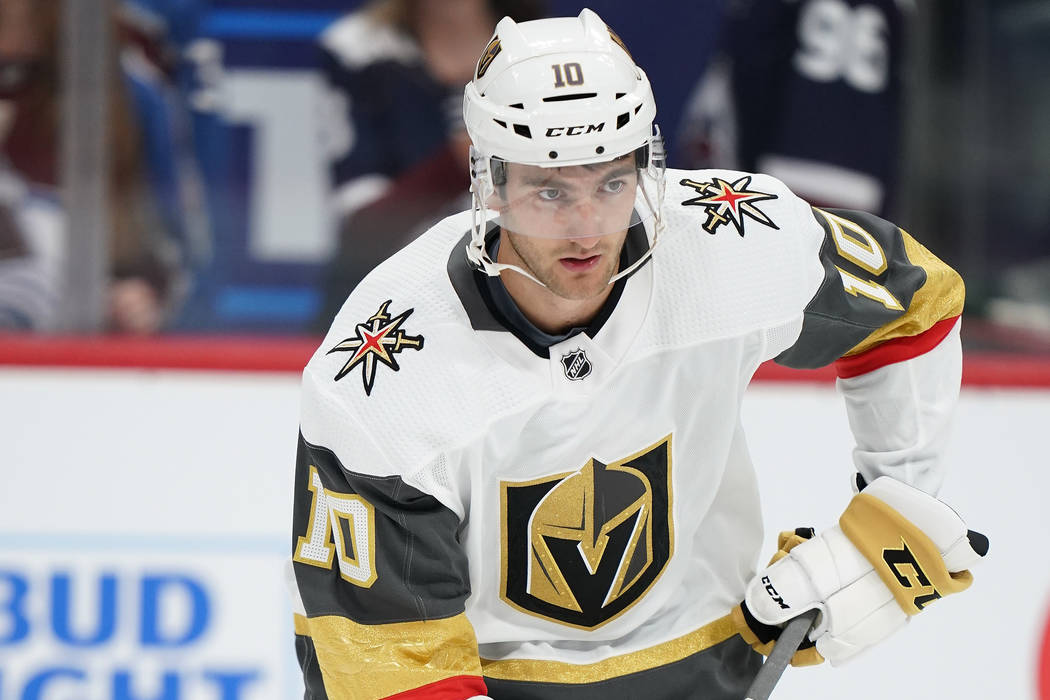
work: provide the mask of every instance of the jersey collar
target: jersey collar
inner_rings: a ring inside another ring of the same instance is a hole
[[[562,334],[554,335],[544,332],[528,320],[517,306],[498,277],[491,277],[471,266],[464,251],[471,238],[468,231],[453,248],[447,264],[448,275],[474,330],[510,333],[535,355],[548,359],[551,347],[583,332],[592,339],[596,337],[616,310],[629,280],[650,266],[651,260],[615,283],[611,293],[592,321],[586,327],[575,327]],[[629,229],[621,255],[619,269],[624,269],[638,260],[648,249],[649,243],[643,224],[637,223]],[[498,226],[492,225],[486,233],[486,246],[494,246],[498,240]],[[495,255],[491,247],[490,254]]]

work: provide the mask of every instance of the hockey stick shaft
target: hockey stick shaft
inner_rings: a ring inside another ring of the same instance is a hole
[[[793,619],[787,624],[777,640],[771,653],[752,682],[745,700],[768,700],[775,686],[817,618],[818,611],[814,609],[805,612]]]

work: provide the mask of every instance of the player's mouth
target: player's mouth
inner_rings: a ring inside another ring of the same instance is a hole
[[[601,257],[600,253],[592,256],[582,257],[563,257],[558,260],[565,268],[572,272],[586,272],[596,267]]]

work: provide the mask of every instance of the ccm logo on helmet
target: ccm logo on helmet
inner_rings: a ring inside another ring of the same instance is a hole
[[[547,129],[546,134],[547,137],[569,136],[588,134],[602,131],[605,124],[604,122],[596,125],[584,125],[561,127],[552,127]]]

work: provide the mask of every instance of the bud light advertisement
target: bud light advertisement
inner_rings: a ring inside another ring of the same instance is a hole
[[[100,545],[93,551],[45,552],[19,551],[15,557],[6,545],[0,558],[0,700],[259,700],[302,695],[292,643],[291,612],[283,581],[279,542],[268,552],[238,551],[234,542],[210,549],[230,551],[208,554],[207,542],[163,542],[170,551],[163,554],[112,550],[112,543]]]

